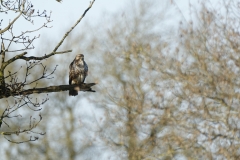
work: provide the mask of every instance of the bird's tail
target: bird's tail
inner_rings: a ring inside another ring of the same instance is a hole
[[[69,90],[69,96],[74,96],[78,95],[78,91],[74,90]]]

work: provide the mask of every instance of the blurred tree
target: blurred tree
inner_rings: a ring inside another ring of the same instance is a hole
[[[51,86],[40,88],[38,87],[39,83],[43,80],[51,79],[56,70],[57,66],[51,71],[48,71],[48,68],[42,61],[47,59],[52,56],[70,52],[72,50],[58,51],[64,40],[82,19],[90,8],[92,7],[94,0],[90,4],[83,14],[64,36],[50,53],[39,56],[26,56],[27,51],[35,49],[33,42],[41,36],[34,36],[43,28],[52,28],[48,26],[51,21],[51,13],[47,13],[44,9],[43,13],[39,11],[36,12],[33,4],[27,0],[16,0],[12,1],[6,0],[1,0],[0,7],[0,14],[6,14],[17,17],[11,19],[8,24],[8,18],[6,15],[0,22],[0,26],[4,26],[0,30],[1,49],[0,78],[0,99],[9,98],[1,102],[0,127],[1,133],[8,141],[18,143],[29,141],[34,141],[39,138],[30,134],[29,139],[17,142],[11,139],[9,139],[11,135],[18,135],[23,133],[27,134],[30,133],[43,135],[45,133],[38,133],[33,131],[42,119],[42,117],[39,113],[39,120],[37,120],[32,116],[30,116],[30,120],[28,125],[16,125],[16,121],[11,119],[22,117],[28,117],[24,111],[25,109],[19,112],[19,109],[27,107],[32,111],[37,111],[41,110],[41,106],[49,99],[45,97],[42,101],[38,101],[42,96],[36,96],[36,101],[33,94],[42,93],[59,92],[69,90],[77,87],[81,88],[81,91],[92,91],[91,88],[94,84],[69,85]],[[24,25],[24,23],[34,23],[33,19],[39,17],[45,19],[45,21],[40,27],[33,29],[29,28],[21,31],[17,30],[17,21],[26,20],[19,25]],[[22,65],[17,64],[17,60],[23,60],[26,64],[21,66]],[[32,72],[38,73],[38,75],[34,77],[32,76]]]
[[[239,4],[234,1],[219,2],[213,7],[210,1],[204,1],[198,6],[199,10],[190,7],[193,18],[189,21],[180,20],[179,29],[175,32],[163,25],[169,21],[171,6],[179,9],[176,4],[170,2],[161,4],[162,8],[161,13],[157,12],[160,6],[157,2],[153,4],[143,1],[132,8],[130,12],[114,16],[115,21],[102,32],[105,37],[97,37],[93,40],[99,45],[92,46],[92,52],[97,54],[99,58],[95,65],[101,67],[96,68],[96,72],[104,77],[99,76],[102,86],[101,90],[104,96],[96,104],[104,109],[106,114],[104,121],[99,127],[99,135],[114,152],[123,159],[178,159],[182,158],[193,159],[238,159],[239,155],[239,100],[239,43]]]

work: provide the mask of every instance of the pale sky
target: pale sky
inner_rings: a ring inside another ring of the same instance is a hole
[[[60,3],[54,0],[40,0],[42,1],[37,1],[33,3],[39,8],[45,9],[48,11],[52,11],[52,18],[53,22],[51,23],[53,27],[53,29],[46,29],[41,33],[46,34],[50,33],[53,34],[61,34],[60,36],[62,37],[64,33],[63,30],[68,30],[71,25],[73,25],[82,14],[89,5],[90,1],[88,0],[64,0]],[[90,22],[94,22],[99,21],[104,14],[114,13],[115,12],[121,9],[125,6],[128,1],[129,0],[96,0],[92,7],[88,12],[76,29],[79,29],[86,21]]]
[[[88,6],[89,6],[90,0],[63,0],[60,4],[55,0],[32,0],[36,14],[38,8],[41,11],[45,10],[49,13],[52,10],[51,18],[52,22],[47,26],[52,26],[52,28],[48,29],[45,28],[41,30],[33,35],[41,35],[40,39],[36,40],[34,44],[37,49],[39,44],[42,40],[46,39],[50,40],[52,45],[56,45],[58,42],[69,29],[79,18],[83,13]],[[86,24],[86,22],[91,23],[97,23],[109,15],[114,14],[122,14],[125,10],[129,9],[130,4],[135,1],[141,1],[139,0],[130,0],[132,1],[126,0],[96,0],[93,6],[82,20],[77,26],[74,31],[84,32],[82,25]],[[18,22],[14,26],[15,31],[20,32],[30,28],[34,29],[41,25],[45,22],[43,18],[34,18],[34,24],[27,22],[22,18],[17,21]],[[171,0],[167,0],[163,1],[158,1],[156,8],[157,9],[159,4],[159,9],[167,2],[173,2],[177,4],[178,8],[182,13],[184,17],[188,20],[189,18],[189,12],[188,8],[189,4],[189,0],[179,0],[175,1]],[[173,17],[172,12],[174,12],[172,7],[166,12],[169,12],[169,22],[165,22],[177,27],[174,23],[176,23],[176,17],[178,16]],[[3,27],[9,22],[7,18],[4,18],[4,21],[1,27]],[[13,17],[11,14],[8,14],[10,20],[17,16],[16,13]],[[191,0],[191,3],[201,3],[196,0]]]

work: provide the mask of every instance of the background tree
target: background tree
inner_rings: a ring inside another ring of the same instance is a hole
[[[30,134],[30,138],[16,143],[20,143],[28,141],[34,141],[39,138],[34,134],[45,134],[43,133],[33,131],[42,119],[41,113],[37,121],[33,116],[31,116],[27,126],[22,126],[16,125],[16,121],[19,121],[18,118],[27,116],[30,112],[25,111],[25,107],[33,111],[40,111],[42,105],[49,99],[45,97],[41,101],[41,96],[31,94],[58,92],[72,89],[77,86],[82,91],[92,91],[91,88],[94,84],[70,85],[50,86],[40,89],[39,84],[41,81],[53,78],[52,76],[56,70],[57,66],[48,72],[48,68],[42,61],[47,59],[55,55],[71,52],[73,50],[58,51],[64,40],[82,19],[90,8],[92,7],[94,0],[90,4],[83,14],[71,28],[63,37],[50,53],[41,53],[41,56],[26,56],[28,52],[27,51],[35,49],[33,42],[41,36],[33,35],[43,28],[50,28],[49,24],[51,21],[51,12],[43,11],[36,11],[33,4],[27,0],[23,0],[9,1],[1,0],[0,9],[1,15],[8,14],[16,16],[16,17],[12,19],[10,18],[9,24],[7,19],[2,19],[0,25],[4,27],[0,29],[1,41],[0,87],[0,98],[9,98],[1,102],[1,110],[0,123],[1,133],[8,141],[13,142],[11,136],[17,136],[23,133]],[[38,18],[42,18],[46,20],[40,27],[32,29],[27,29],[20,31],[17,30],[17,21],[24,20],[21,25],[34,23],[34,19]],[[35,78],[32,75],[32,71],[38,74]],[[23,60],[18,64],[17,60]],[[22,111],[18,110],[22,109]]]
[[[89,46],[89,50],[98,56],[98,60],[95,64],[96,73],[105,76],[98,79],[102,86],[99,90],[104,93],[102,99],[98,99],[96,105],[106,111],[102,121],[97,121],[98,127],[94,126],[95,131],[101,139],[117,157],[132,159],[169,159],[185,157],[191,159],[236,159],[239,155],[239,131],[238,127],[239,113],[238,105],[239,89],[238,85],[239,59],[239,32],[237,28],[239,15],[237,11],[239,7],[237,3],[231,1],[213,4],[209,1],[205,1],[199,5],[199,11],[191,7],[192,18],[189,22],[182,19],[179,23],[179,28],[177,32],[163,26],[169,18],[166,10],[172,7],[179,9],[175,3],[167,2],[159,14],[159,5],[144,2],[133,4],[129,13],[114,15],[115,20],[111,28],[107,27],[100,33],[107,33],[102,37],[95,37],[93,41],[97,45]]]

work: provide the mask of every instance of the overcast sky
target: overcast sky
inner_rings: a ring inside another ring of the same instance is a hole
[[[67,31],[76,21],[80,17],[84,11],[89,5],[90,1],[88,0],[64,0],[60,3],[54,0],[43,0],[39,1],[35,0],[31,2],[34,4],[34,8],[42,10],[52,11],[52,18],[53,22],[51,23],[52,29],[45,29],[41,30],[41,36],[51,35],[51,38],[59,38],[63,36],[65,31]],[[85,22],[94,23],[98,23],[102,19],[107,16],[113,14],[122,14],[125,10],[129,9],[130,4],[134,1],[141,1],[139,0],[131,0],[133,1],[125,0],[96,0],[93,6],[86,15],[83,19],[81,23],[77,26],[76,30],[80,29],[82,24],[84,26]],[[176,3],[179,8],[182,12],[184,16],[188,19],[189,12],[188,10],[189,0],[178,0]],[[165,1],[160,1],[156,4],[159,5],[159,9],[161,9],[161,5],[163,5],[163,2],[170,1],[174,0],[167,0]],[[35,20],[34,26],[37,26],[37,20]],[[196,0],[192,0],[191,3],[198,1]],[[169,13],[172,10],[169,8]],[[174,17],[168,17],[171,19]]]
[[[34,45],[38,48],[38,46],[42,39],[50,39],[52,43],[50,44],[54,45],[62,38],[65,33],[79,18],[87,7],[89,6],[90,0],[63,0],[60,4],[55,0],[31,0],[32,4],[34,5],[35,13],[36,14],[38,8],[40,12],[41,11],[46,10],[49,14],[50,10],[52,13],[51,20],[54,20],[47,26],[52,26],[52,29],[47,29],[45,28],[36,33],[41,35],[41,40],[35,41]],[[96,0],[92,7],[83,19],[81,23],[76,26],[75,30],[84,32],[84,30],[81,30],[86,22],[91,23],[97,23],[109,15],[116,14],[123,14],[126,10],[130,8],[131,3],[136,2],[141,0],[97,0]],[[189,18],[189,0],[161,0],[160,2],[156,1],[156,9],[161,9],[165,2],[176,4],[175,8],[171,4],[167,10],[169,14],[169,21],[173,26],[178,27],[173,22],[179,22],[174,20],[179,14],[174,16],[173,10],[181,10],[182,15],[183,15],[187,21]],[[34,24],[28,23],[22,18],[14,25],[15,30],[20,32],[27,29],[32,28],[36,28],[44,23],[44,18],[34,18]],[[7,18],[4,18],[4,21],[1,27],[3,27],[9,22]],[[10,21],[17,15],[8,14]],[[201,3],[196,0],[191,0],[191,4]]]
[[[46,33],[60,34],[60,33],[64,34],[63,31],[66,30],[77,21],[84,11],[89,5],[90,1],[88,0],[64,0],[60,3],[54,0],[43,0],[39,1],[34,1],[34,4],[36,4],[37,8],[45,9],[48,11],[52,11],[52,18],[53,22],[51,23],[53,27],[54,31],[46,30],[42,31],[43,34]],[[91,22],[96,22],[100,20],[104,14],[108,14],[116,12],[122,9],[123,10],[125,5],[130,1],[127,0],[96,0],[93,6],[86,15],[76,29],[83,25],[86,21]]]

